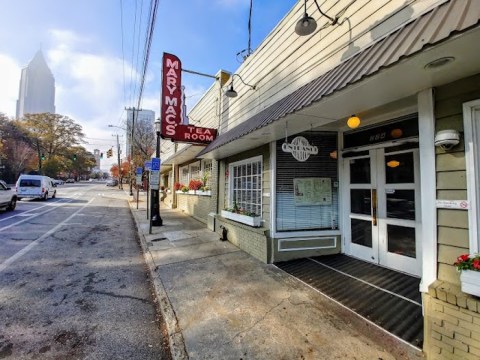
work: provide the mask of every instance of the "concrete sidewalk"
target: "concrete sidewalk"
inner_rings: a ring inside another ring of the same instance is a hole
[[[153,233],[149,235],[145,193],[140,193],[139,205],[128,196],[131,209],[136,222],[145,257],[152,276],[160,307],[166,321],[173,359],[384,359],[406,359],[421,358],[419,352],[391,336],[272,265],[264,264],[240,250],[230,243],[219,241],[219,235],[208,230],[204,224],[177,210],[162,208],[161,215],[164,226],[151,228]]]

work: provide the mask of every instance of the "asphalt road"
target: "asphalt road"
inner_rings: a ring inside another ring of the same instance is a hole
[[[46,201],[24,200],[18,202],[15,212],[0,212],[0,359],[170,359],[163,331],[162,323],[153,299],[152,290],[125,193],[117,188],[107,187],[102,183],[82,183],[57,186],[57,198]]]

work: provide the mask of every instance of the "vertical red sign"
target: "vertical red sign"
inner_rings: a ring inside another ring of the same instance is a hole
[[[175,127],[182,123],[182,101],[181,78],[181,60],[173,54],[163,53],[162,72],[162,85],[161,118],[161,133],[163,138],[173,138],[176,133]]]

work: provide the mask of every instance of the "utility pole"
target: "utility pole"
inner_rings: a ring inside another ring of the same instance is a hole
[[[120,158],[120,149],[119,136],[120,135],[116,134],[117,144],[117,156],[118,162],[119,180],[119,189],[123,189],[122,178]]]
[[[133,186],[132,182],[133,178],[132,174],[133,166],[134,145],[134,138],[135,118],[135,113],[142,109],[135,109],[135,107],[131,107],[133,108],[126,108],[126,110],[131,110],[132,112],[132,125],[130,137],[131,137],[130,146],[130,167],[129,172],[130,192],[130,196],[133,196]],[[127,122],[127,130],[128,128],[128,120]]]

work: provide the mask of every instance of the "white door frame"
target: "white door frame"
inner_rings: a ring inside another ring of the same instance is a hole
[[[422,266],[421,209],[419,155],[419,149],[412,149],[389,153],[385,154],[384,148],[379,145],[374,149],[370,148],[368,155],[347,158],[343,160],[344,192],[344,200],[343,205],[345,221],[344,220],[345,252],[350,255],[367,261],[417,276],[421,276]],[[372,192],[371,201],[377,204],[372,207],[377,209],[376,220],[376,225],[372,225],[372,248],[362,246],[351,242],[351,231],[350,222],[352,218],[372,222],[375,215],[352,214],[350,207],[350,189],[375,189],[376,193],[375,199]],[[406,189],[415,190],[415,210],[416,220],[392,219],[386,219],[386,188],[401,190]],[[414,184],[386,184],[384,158],[387,156],[401,153],[412,153],[414,158]],[[416,258],[410,258],[388,252],[387,224],[411,227],[415,228],[415,243]],[[350,159],[370,158],[371,179],[369,184],[350,184]]]

